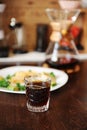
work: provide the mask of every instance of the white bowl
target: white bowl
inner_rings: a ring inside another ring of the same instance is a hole
[[[60,4],[61,9],[75,9],[80,7],[81,5],[81,1],[79,0],[58,0],[59,6]]]

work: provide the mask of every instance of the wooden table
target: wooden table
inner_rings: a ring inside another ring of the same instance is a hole
[[[0,130],[87,130],[87,62],[83,62],[80,66],[81,66],[80,71],[75,73],[69,74],[69,79],[68,83],[59,89],[55,91],[51,92],[51,94],[50,107],[48,111],[43,113],[33,113],[28,111],[26,105],[26,95],[8,93],[0,92]]]

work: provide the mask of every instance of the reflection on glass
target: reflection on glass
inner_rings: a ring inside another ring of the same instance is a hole
[[[46,11],[48,17],[50,21],[50,25],[52,29],[52,32],[50,36],[50,42],[48,47],[46,51],[47,58],[47,62],[52,65],[57,66],[62,64],[66,64],[72,62],[73,62],[76,60],[73,58],[79,54],[74,41],[72,35],[69,34],[69,30],[72,25],[76,20],[79,15],[80,11],[79,9],[71,10],[62,10],[47,8]],[[63,37],[66,37],[69,42],[68,46],[64,45],[61,44],[61,41]]]

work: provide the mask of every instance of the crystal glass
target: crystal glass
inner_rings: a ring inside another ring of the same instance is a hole
[[[50,36],[50,42],[46,51],[46,60],[47,58],[46,62],[53,66],[57,66],[63,64],[61,63],[66,64],[70,62],[74,62],[73,56],[74,57],[79,54],[77,49],[75,43],[71,34],[69,34],[69,30],[73,23],[75,22],[79,15],[80,11],[79,9],[71,10],[63,10],[59,9],[61,10],[51,8],[47,8],[46,11],[46,13],[50,21],[50,25],[52,30],[52,32]],[[68,46],[64,45],[62,47],[61,41],[64,36],[69,42]]]

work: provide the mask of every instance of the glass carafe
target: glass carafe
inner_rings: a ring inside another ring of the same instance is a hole
[[[53,67],[57,67],[63,65],[67,65],[65,64],[76,62],[76,59],[75,59],[78,55],[79,53],[76,46],[72,36],[69,32],[69,30],[72,25],[76,20],[80,12],[80,10],[79,9],[73,10],[62,10],[47,8],[46,11],[48,17],[50,21],[50,27],[51,25],[52,32],[50,36],[50,42],[46,51],[46,62],[52,66]],[[64,38],[65,37],[69,43],[67,46],[65,45],[60,44],[62,43],[62,38]]]
[[[23,23],[19,22],[17,22],[15,18],[11,18],[10,25],[9,26],[11,30],[11,31],[8,36],[8,37],[12,43],[12,52],[16,54],[25,53],[27,53],[28,52],[26,40],[25,31]]]

